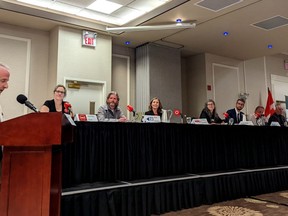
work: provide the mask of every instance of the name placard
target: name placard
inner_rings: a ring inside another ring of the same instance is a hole
[[[245,125],[254,126],[254,125],[252,121],[242,121],[238,124],[241,125]]]
[[[206,118],[203,118],[199,119],[193,119],[191,123],[192,124],[205,124],[205,125],[209,124]]]
[[[94,114],[95,115],[91,114],[76,114],[74,117],[74,121],[86,121],[93,122],[97,122],[98,120],[97,116]]]
[[[150,123],[157,123],[161,122],[160,116],[148,115],[144,115],[143,120],[143,122]]]

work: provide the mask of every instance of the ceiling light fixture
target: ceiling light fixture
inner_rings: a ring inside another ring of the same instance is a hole
[[[143,26],[127,27],[106,27],[106,31],[112,33],[128,32],[139,31],[147,31],[160,30],[183,29],[194,28],[196,27],[196,23],[176,23],[178,24],[160,25]]]

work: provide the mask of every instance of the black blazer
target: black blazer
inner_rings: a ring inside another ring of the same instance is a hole
[[[154,115],[153,111],[151,109],[150,111],[146,111],[145,114],[146,115]],[[162,112],[158,112],[158,116],[162,117]]]
[[[284,116],[280,114],[281,115],[279,115],[274,112],[270,117],[268,121],[268,125],[271,125],[272,122],[278,122],[280,125],[281,126],[283,127],[285,122],[286,122],[286,120]]]
[[[208,112],[205,108],[201,111],[200,118],[206,118],[208,122],[208,123],[212,123],[212,119],[214,119],[214,123],[222,123],[223,121],[219,116],[218,114],[214,112],[212,115],[212,116],[208,114],[209,110]]]

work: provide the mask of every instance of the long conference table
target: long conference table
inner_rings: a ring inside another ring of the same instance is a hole
[[[130,181],[182,175],[189,173],[194,174],[225,171],[239,169],[250,169],[288,165],[288,128],[273,127],[265,126],[253,126],[237,125],[233,126],[227,125],[200,125],[169,123],[120,123],[98,122],[77,122],[74,138],[74,142],[63,146],[63,168],[62,189],[73,187],[84,183],[126,181]]]

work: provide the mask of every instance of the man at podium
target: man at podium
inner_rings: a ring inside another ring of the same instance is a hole
[[[8,83],[10,75],[9,68],[9,67],[5,65],[0,63],[0,95],[7,87],[8,89]],[[1,171],[2,163],[1,165],[2,157],[2,148],[0,145],[0,177],[1,175]],[[1,123],[4,119],[4,118],[1,106],[0,104],[0,121]]]

